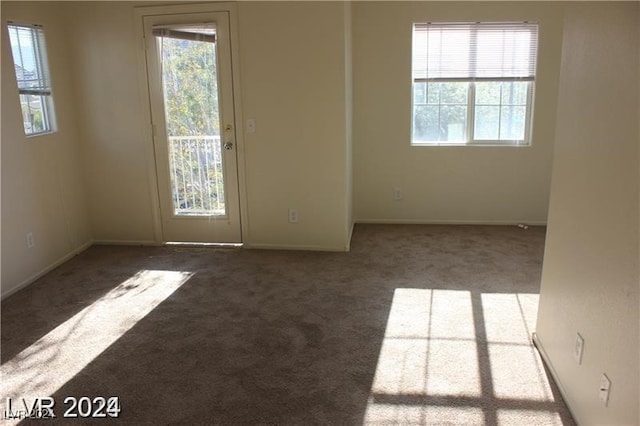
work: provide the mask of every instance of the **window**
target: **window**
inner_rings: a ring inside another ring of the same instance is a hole
[[[42,27],[38,25],[26,25],[9,23],[8,28],[10,41],[22,112],[25,135],[33,135],[51,132],[55,130],[55,124],[53,102],[45,45],[44,34]]]
[[[412,144],[453,145],[489,144],[494,145],[530,145],[530,133],[536,65],[538,25],[534,23],[428,23],[414,24],[412,67],[413,81]]]

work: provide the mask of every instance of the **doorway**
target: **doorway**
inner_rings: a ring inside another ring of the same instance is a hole
[[[146,75],[153,135],[153,145],[162,238],[163,242],[202,243],[242,243],[240,214],[237,146],[229,12],[215,12],[179,13],[142,16],[145,48]]]

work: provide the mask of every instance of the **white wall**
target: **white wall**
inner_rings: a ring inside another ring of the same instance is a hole
[[[638,367],[640,356],[638,349],[639,293],[638,254],[639,208],[638,159],[639,149],[639,47],[640,8],[638,2],[574,4],[567,6],[566,16],[549,221],[537,326],[537,337],[567,397],[567,401],[580,424],[636,425],[640,423],[638,409],[640,381]],[[606,373],[612,383],[609,406],[605,407],[597,398],[601,373]],[[571,356],[577,331],[585,340],[582,365],[578,365]]]
[[[544,2],[355,2],[353,8],[354,113],[354,208],[356,221],[391,222],[509,223],[546,223],[554,137],[562,25],[562,4]],[[412,23],[430,21],[493,21],[498,20],[527,20],[540,22],[540,35],[532,147],[411,147],[411,40]],[[400,201],[392,200],[393,187],[400,187],[405,197]]]
[[[73,71],[69,64],[65,15],[59,5],[47,3],[2,2],[2,18],[20,23],[35,23],[44,25],[58,128],[56,133],[27,138],[24,134],[19,99],[6,30],[6,25],[2,25],[2,145],[1,181],[2,213],[2,260],[1,295],[5,297],[61,261],[72,255],[91,241],[91,235],[85,196],[84,177],[85,168],[80,153],[81,149],[76,130],[76,111],[73,95],[74,88]],[[29,231],[34,233],[35,246],[28,250],[26,246],[26,235]]]

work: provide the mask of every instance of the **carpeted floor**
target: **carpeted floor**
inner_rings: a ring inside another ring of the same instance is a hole
[[[122,424],[365,424],[573,425],[573,421],[530,341],[535,324],[545,228],[462,226],[404,226],[358,225],[354,231],[351,253],[331,253],[198,248],[94,246],[2,303],[0,413],[6,409],[6,395],[18,402],[20,397],[54,396],[57,421],[64,420],[65,397],[119,397]],[[80,419],[66,419],[76,425]]]

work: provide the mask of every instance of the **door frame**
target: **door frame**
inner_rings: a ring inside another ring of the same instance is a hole
[[[142,116],[144,120],[143,131],[143,137],[145,148],[147,175],[153,225],[154,242],[158,245],[162,245],[166,242],[163,235],[160,208],[160,202],[156,160],[154,146],[154,128],[153,130],[146,58],[146,48],[144,36],[144,16],[191,14],[214,12],[227,12],[229,16],[229,32],[231,47],[231,70],[233,101],[236,157],[237,161],[237,171],[241,240],[245,242],[248,231],[246,181],[244,131],[240,88],[238,18],[237,7],[235,3],[225,2],[219,3],[148,6],[134,7],[135,30],[137,49],[139,98]]]

